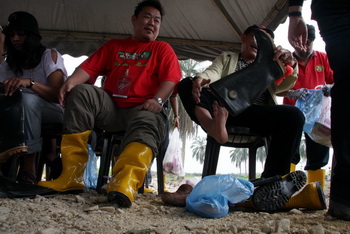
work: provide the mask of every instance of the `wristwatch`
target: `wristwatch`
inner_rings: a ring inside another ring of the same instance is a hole
[[[30,89],[32,88],[32,87],[35,83],[35,82],[32,78],[30,82],[30,84],[26,87]]]
[[[164,104],[162,98],[158,97],[153,98],[163,107]]]

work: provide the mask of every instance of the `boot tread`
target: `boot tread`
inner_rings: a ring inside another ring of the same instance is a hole
[[[282,207],[282,206],[286,204],[293,194],[303,188],[306,182],[307,178],[305,173],[301,171],[292,172],[279,181],[275,181],[269,184],[264,185],[257,188],[254,193],[252,199],[253,204],[255,208],[264,211],[275,211]]]

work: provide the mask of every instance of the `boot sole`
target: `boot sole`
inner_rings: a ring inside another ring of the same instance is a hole
[[[18,146],[9,149],[5,151],[0,153],[0,163],[4,163],[5,162],[10,158],[15,155],[24,154],[28,152],[28,147],[26,146]]]
[[[114,191],[107,193],[108,201],[113,203],[117,203],[118,207],[123,208],[127,208],[131,207],[131,202],[129,198],[125,195],[122,193]]]
[[[263,211],[275,211],[285,205],[294,193],[300,190],[306,183],[307,178],[305,173],[301,171],[296,171],[289,174],[280,181],[276,181],[266,185],[258,187],[254,192],[252,199],[253,204],[256,209]]]
[[[282,177],[279,175],[278,175],[271,177],[267,178],[263,178],[253,179],[249,181],[255,186],[253,187],[257,187],[265,185],[273,182],[282,180]]]
[[[319,198],[322,208],[322,210],[327,208],[326,202],[323,190],[320,182],[316,182],[317,193],[318,193]]]

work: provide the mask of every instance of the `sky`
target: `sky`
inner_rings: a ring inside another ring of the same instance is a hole
[[[230,161],[229,152],[232,148],[228,147],[221,147],[220,155],[218,164],[217,173],[225,174],[226,173],[238,173],[239,169],[234,166]],[[315,26],[316,32],[316,38],[314,42],[314,50],[322,51],[325,52],[325,45],[319,33],[318,27],[316,21],[312,20],[311,19],[310,5],[311,1],[304,1],[303,14],[304,19],[306,23]],[[276,46],[280,45],[284,48],[293,51],[293,49],[290,45],[287,38],[288,32],[289,19],[287,18],[286,22],[282,24],[274,31],[275,35],[275,44]],[[186,173],[202,173],[203,164],[202,165],[194,159],[192,158],[192,154],[190,149],[191,141],[187,145],[184,168]],[[70,75],[79,64],[87,58],[86,56],[75,58],[68,55],[63,55],[68,74]],[[260,163],[257,163],[257,171],[258,173],[262,171],[262,167]],[[156,171],[156,163],[154,163],[152,167],[152,171]],[[299,163],[296,169],[301,169],[303,168],[301,163]],[[208,66],[211,62],[205,62],[201,65]],[[201,129],[199,135],[204,136],[206,135]],[[278,100],[281,101],[281,99]],[[244,171],[244,169],[241,170]]]

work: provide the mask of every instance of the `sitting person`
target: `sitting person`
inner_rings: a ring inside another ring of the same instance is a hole
[[[63,168],[61,175],[56,180],[39,182],[40,186],[47,187],[62,192],[72,192],[84,190],[83,175],[88,159],[87,143],[90,133],[95,129],[113,132],[122,131],[126,132],[120,146],[121,151],[112,170],[113,176],[106,189],[109,201],[115,203],[122,208],[130,207],[134,201],[138,189],[143,185],[144,179],[153,158],[159,154],[158,150],[167,132],[165,123],[166,115],[163,108],[163,104],[173,93],[174,89],[181,77],[181,71],[177,57],[170,45],[157,40],[163,16],[163,8],[159,0],[144,0],[137,5],[131,19],[133,27],[133,34],[127,39],[113,39],[107,42],[80,65],[64,84],[60,91],[60,103],[66,107],[63,134],[61,145]],[[85,83],[90,80],[92,84],[99,75],[105,75],[105,79],[102,89]]]
[[[300,143],[304,119],[303,113],[297,108],[293,106],[276,105],[276,98],[275,93],[292,88],[297,78],[297,64],[291,52],[278,46],[275,51],[275,59],[278,59],[285,64],[289,64],[294,68],[294,72],[289,76],[284,79],[280,85],[272,83],[255,103],[235,117],[230,115],[226,108],[220,106],[217,100],[208,88],[208,84],[226,76],[249,66],[255,59],[257,55],[257,44],[254,37],[255,30],[265,30],[273,39],[274,35],[273,32],[267,28],[254,25],[247,28],[241,36],[242,43],[240,53],[228,52],[223,53],[213,61],[212,65],[202,72],[196,74],[194,79],[186,78],[179,83],[179,95],[186,110],[192,120],[201,126],[208,135],[212,137],[219,143],[224,144],[228,139],[228,134],[226,129],[226,125],[232,125],[251,128],[255,133],[270,137],[270,146],[269,144],[264,170],[261,176],[265,178],[272,177],[276,175],[286,175],[290,170],[290,163]]]
[[[63,61],[62,57],[57,50],[44,47],[41,43],[42,38],[39,32],[38,22],[35,17],[29,13],[19,11],[11,14],[8,18],[8,25],[4,28],[2,32],[5,36],[4,46],[6,51],[5,55],[5,59],[0,65],[1,98],[0,103],[0,114],[3,125],[0,134],[1,149],[0,156],[0,163],[5,162],[14,155],[22,154],[20,157],[20,166],[17,178],[19,182],[32,184],[36,184],[38,179],[36,175],[36,154],[42,151],[41,124],[63,124],[63,109],[58,104],[58,96],[59,90],[67,77],[67,73]]]

